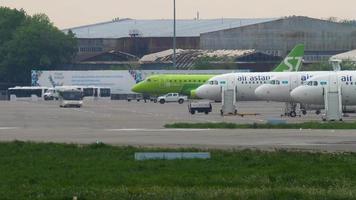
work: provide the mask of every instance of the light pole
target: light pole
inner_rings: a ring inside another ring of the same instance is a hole
[[[176,68],[176,2],[175,4],[176,0],[173,0],[173,13],[174,17],[173,15],[174,20],[173,25],[173,67]]]

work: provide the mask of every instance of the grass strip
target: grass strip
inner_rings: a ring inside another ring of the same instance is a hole
[[[265,123],[267,124],[258,123],[248,124],[244,124],[228,123],[222,122],[220,123],[179,123],[167,124],[163,126],[166,128],[180,128],[203,129],[356,129],[356,122],[309,122],[302,123],[280,124],[271,124]]]
[[[350,153],[339,153],[335,154],[279,151],[273,152],[251,151],[252,150],[233,151],[211,150],[212,160],[162,160],[134,161],[134,152],[160,151],[186,151],[193,152],[198,150],[192,149],[151,149],[127,147],[115,147],[103,144],[95,144],[91,145],[45,144],[21,142],[11,142],[9,143],[0,143],[0,193],[1,199],[71,199],[76,196],[80,199],[238,199],[356,199],[356,164],[356,154]]]

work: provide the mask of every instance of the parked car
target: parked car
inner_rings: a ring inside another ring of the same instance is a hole
[[[59,99],[59,95],[57,90],[54,88],[49,88],[44,94],[44,100],[57,100]]]
[[[178,102],[179,104],[183,104],[185,100],[186,101],[187,100],[187,96],[182,96],[177,93],[168,93],[168,94],[161,96],[158,97],[157,100],[159,103],[163,104],[167,102]]]

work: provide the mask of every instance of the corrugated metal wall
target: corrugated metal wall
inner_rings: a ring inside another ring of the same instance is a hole
[[[254,49],[262,51],[280,52],[280,56],[284,56],[289,51],[298,43],[304,43],[306,46],[306,51],[345,51],[353,49],[356,49],[356,27],[352,25],[337,23],[305,17],[291,17],[274,21],[237,28],[201,34],[200,47],[203,49]]]

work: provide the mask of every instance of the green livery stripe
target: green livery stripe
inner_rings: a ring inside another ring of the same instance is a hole
[[[297,44],[292,50],[285,58],[273,71],[274,72],[282,72],[293,71],[297,71],[300,69],[302,62],[302,61],[304,54],[305,45],[301,44]]]

